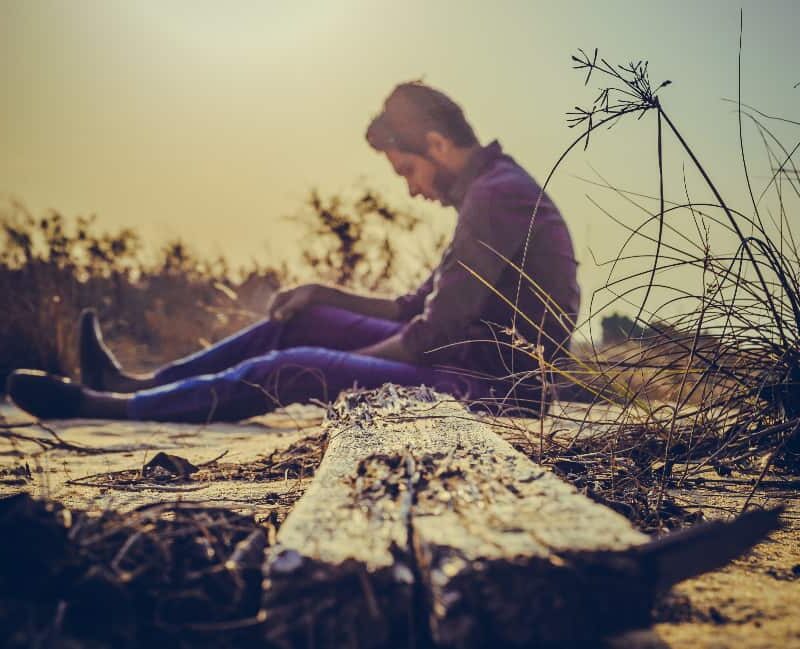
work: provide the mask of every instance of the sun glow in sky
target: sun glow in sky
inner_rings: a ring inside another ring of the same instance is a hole
[[[151,0],[0,0],[0,199],[17,198],[36,213],[52,207],[68,215],[96,213],[102,227],[136,226],[151,243],[179,236],[203,253],[227,255],[235,265],[255,257],[265,264],[293,245],[299,230],[285,217],[298,211],[312,186],[326,193],[355,191],[362,185],[382,190],[392,204],[409,207],[451,228],[454,214],[408,197],[386,161],[370,150],[362,137],[367,124],[395,83],[422,77],[459,101],[484,143],[496,139],[541,182],[575,133],[567,128],[564,114],[575,105],[588,105],[597,93],[570,64],[576,48],[596,48],[612,62],[649,59],[652,81],[673,80],[662,100],[722,189],[744,199],[736,114],[721,98],[736,97],[740,5],[720,0],[663,3],[577,0],[561,8],[552,2],[390,1],[356,0],[278,2]],[[571,228],[581,264],[581,281],[587,294],[602,281],[591,254],[607,259],[619,248],[623,235],[586,197],[603,193],[575,176],[595,178],[593,168],[616,185],[652,194],[657,189],[653,122],[646,118],[597,135],[588,152],[576,151],[549,189]],[[798,7],[796,1],[744,2],[742,99],[764,111],[796,119],[800,113]]]

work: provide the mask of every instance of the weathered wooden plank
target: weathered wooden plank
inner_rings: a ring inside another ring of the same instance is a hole
[[[366,402],[344,399],[337,405],[342,417],[328,420],[328,447],[312,484],[280,529],[276,546],[268,552],[265,570],[263,610],[266,617],[267,638],[276,645],[283,647],[387,647],[392,639],[407,638],[410,631],[409,617],[413,608],[412,591],[414,583],[409,546],[410,500],[398,497],[367,502],[359,496],[360,491],[369,488],[358,476],[358,466],[365,458],[376,454],[402,452],[406,444],[404,428],[397,426],[392,427],[375,420]]]
[[[434,403],[405,403],[410,411],[400,424],[408,432],[404,463],[388,452],[365,459],[361,467],[368,484],[384,483],[377,493],[383,499],[408,482],[414,495],[410,521],[415,567],[425,591],[432,640],[444,646],[477,647],[493,644],[525,647],[535,642],[579,641],[603,631],[646,622],[654,592],[652,581],[640,581],[641,562],[627,558],[625,552],[648,541],[648,537],[634,530],[627,519],[577,493],[575,489],[529,460],[452,400]]]
[[[415,557],[427,593],[433,639],[442,646],[467,647],[576,643],[613,629],[634,626],[647,621],[654,593],[653,583],[641,581],[641,563],[627,558],[627,551],[648,541],[622,516],[586,498],[512,448],[480,422],[454,419],[456,412],[451,409],[452,416],[439,421],[437,435],[431,437],[430,458],[421,459],[412,522]]]
[[[401,645],[409,636],[408,621],[416,609],[426,608],[434,641],[449,646],[478,646],[485,642],[505,642],[518,645],[537,640],[559,640],[574,635],[575,614],[597,604],[588,594],[595,580],[598,588],[639,588],[627,571],[593,570],[591,558],[628,549],[647,540],[622,517],[580,495],[575,490],[527,459],[457,404],[423,391],[399,393],[389,386],[382,391],[353,396],[337,405],[338,417],[329,423],[330,443],[313,484],[282,527],[265,567],[265,609],[270,640],[286,646],[368,646]],[[412,585],[416,573],[425,595],[416,598]]]
[[[729,524],[707,524],[651,542],[618,513],[591,501],[517,451],[457,403],[426,390],[407,390],[386,386],[382,390],[345,396],[338,401],[328,422],[329,446],[313,483],[280,530],[277,545],[267,552],[263,609],[269,641],[281,647],[392,647],[433,645],[468,649],[473,647],[584,646],[609,633],[647,624],[655,595],[680,580],[717,567],[755,543],[777,525],[778,512],[753,512]]]

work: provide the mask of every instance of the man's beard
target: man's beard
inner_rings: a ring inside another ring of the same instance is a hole
[[[456,179],[456,175],[441,166],[437,163],[434,163],[435,167],[435,174],[432,181],[433,187],[441,204],[448,207],[452,204],[450,198],[450,191]]]

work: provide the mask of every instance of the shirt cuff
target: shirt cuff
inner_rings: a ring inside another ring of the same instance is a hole
[[[398,320],[402,322],[408,322],[421,311],[421,301],[416,299],[417,295],[404,295],[395,299],[395,303],[398,308]]]

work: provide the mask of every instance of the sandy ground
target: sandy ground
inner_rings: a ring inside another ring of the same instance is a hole
[[[671,606],[663,612],[664,621],[655,625],[654,633],[666,647],[698,649],[800,647],[800,491],[764,490],[754,502],[768,506],[782,504],[787,508],[782,518],[784,526],[747,554],[723,569],[680,584],[674,590]],[[709,517],[739,510],[750,490],[750,486],[724,487],[717,489],[694,490],[680,497],[693,502]]]
[[[208,502],[220,506],[263,513],[274,506],[275,496],[294,494],[304,489],[305,480],[290,479],[273,481],[213,480],[189,489],[164,485],[154,488],[142,488],[138,486],[86,486],[72,483],[91,475],[141,468],[160,451],[186,458],[197,466],[225,454],[221,462],[245,464],[283,448],[320,428],[323,410],[313,407],[298,407],[241,423],[200,426],[193,424],[162,424],[147,422],[116,422],[97,420],[52,421],[47,424],[63,441],[103,451],[96,453],[80,453],[59,448],[44,451],[35,443],[3,436],[0,440],[0,495],[26,490],[34,496],[53,499],[75,509],[114,509],[120,511],[148,503],[177,499]],[[5,404],[0,407],[0,414],[7,423],[29,424],[33,420],[20,410]],[[34,426],[11,429],[26,436],[54,440],[49,432]],[[31,478],[19,475],[26,464],[31,470]]]
[[[309,479],[280,479],[271,481],[217,480],[186,489],[165,485],[159,487],[78,485],[73,482],[89,475],[140,468],[159,451],[182,456],[198,466],[223,454],[225,463],[249,463],[319,430],[323,413],[318,407],[296,407],[238,424],[188,425],[94,421],[49,422],[49,427],[67,442],[103,451],[91,454],[56,448],[44,451],[37,443],[10,437],[8,427],[0,439],[0,495],[27,491],[36,496],[55,499],[72,508],[122,510],[144,504],[178,499],[207,502],[236,509],[255,511],[258,516],[268,514],[282,497],[294,498],[305,489]],[[651,630],[626,634],[609,643],[615,647],[644,648],[648,647],[705,649],[800,646],[800,490],[762,490],[753,502],[763,505],[785,504],[784,528],[726,568],[677,586],[657,616],[657,622]],[[721,482],[674,495],[688,506],[702,509],[708,518],[726,516],[739,509],[750,488]],[[0,415],[5,423],[21,424],[10,432],[53,441],[52,433],[31,425],[32,419],[8,405],[0,405]],[[541,429],[534,424],[532,435]]]

